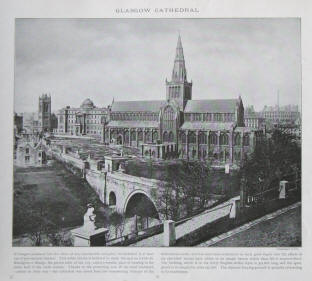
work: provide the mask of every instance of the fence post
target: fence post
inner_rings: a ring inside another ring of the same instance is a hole
[[[286,199],[288,195],[287,193],[288,189],[289,182],[287,181],[280,181],[279,192],[279,199]]]
[[[234,198],[231,200],[232,204],[232,205],[229,216],[230,219],[235,219],[237,215],[238,209],[238,205],[239,207],[238,201],[240,201],[239,197],[237,198],[238,197]]]
[[[175,224],[175,222],[171,220],[165,220],[164,223],[163,243],[163,246],[173,246],[176,242]]]

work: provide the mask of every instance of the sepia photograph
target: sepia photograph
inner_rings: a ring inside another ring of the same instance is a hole
[[[302,247],[301,182],[301,112],[302,75],[301,70],[301,19],[295,18],[111,18],[15,18],[14,102],[14,138],[12,245],[16,247],[274,247]]]

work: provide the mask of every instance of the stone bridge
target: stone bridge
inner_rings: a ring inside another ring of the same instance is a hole
[[[157,199],[157,190],[159,187],[160,181],[152,179],[138,177],[129,175],[119,171],[110,172],[106,171],[97,171],[89,168],[86,172],[86,179],[96,192],[103,203],[112,206],[116,206],[116,211],[123,214],[127,214],[131,213],[131,209],[135,208],[139,202],[142,202],[142,199],[149,203],[148,208],[150,212],[153,207],[158,216]]]
[[[100,200],[105,204],[116,208],[116,211],[123,214],[127,214],[132,209],[136,207],[139,202],[145,201],[146,205],[147,213],[152,213],[149,211],[153,210],[158,219],[157,197],[158,191],[161,181],[129,175],[124,173],[121,167],[123,162],[130,158],[119,156],[104,156],[105,160],[97,160],[89,158],[85,160],[81,160],[78,153],[69,153],[64,145],[61,150],[55,153],[52,148],[46,149],[49,153],[65,163],[69,163],[82,171],[85,178],[98,195]]]

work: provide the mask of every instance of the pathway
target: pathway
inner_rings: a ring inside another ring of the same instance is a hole
[[[204,212],[181,224],[176,227],[176,239],[178,239],[193,231],[202,227],[203,226],[220,218],[226,216],[230,213],[231,205],[231,199],[211,209],[204,211]],[[147,247],[159,247],[163,246],[163,233],[155,235],[130,245],[128,246]]]

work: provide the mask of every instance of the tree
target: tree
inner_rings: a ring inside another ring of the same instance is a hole
[[[119,232],[119,236],[122,236],[125,226],[125,217],[122,215],[116,212],[113,212],[109,217],[111,225],[115,228],[115,238],[117,238]]]
[[[45,235],[55,228],[55,224],[51,221],[49,220],[47,215],[48,215],[47,209],[44,204],[41,204],[37,202],[38,203],[34,204],[33,208],[30,212],[29,217],[29,222],[30,222],[28,234],[29,238],[33,241],[35,246],[42,246],[44,238]]]
[[[211,189],[211,176],[210,171],[208,167],[205,163],[201,162],[184,162],[181,171],[182,175],[180,177],[182,181],[181,185],[183,189],[183,193],[186,201],[186,207],[188,211],[188,215],[192,215],[196,209],[202,209],[205,207],[210,195],[209,193]]]
[[[181,182],[179,178],[178,173],[175,173],[172,167],[168,166],[167,173],[165,177],[165,180],[159,183],[159,190],[160,194],[157,201],[158,209],[160,213],[166,220],[170,219],[175,220],[179,219],[181,211],[182,201],[183,201],[182,194]]]
[[[245,160],[241,168],[241,175],[244,175],[248,189],[249,194],[263,193],[263,192],[276,186],[281,179],[293,180],[297,179],[301,169],[301,148],[294,136],[277,129],[273,131],[272,135],[257,145],[254,151],[249,158]]]
[[[208,166],[201,162],[191,162],[183,161],[180,166],[166,166],[166,175],[163,182],[159,184],[160,195],[158,197],[158,209],[165,219],[170,219],[177,220],[185,215],[189,216],[193,215],[196,210],[204,208],[208,201],[210,194],[209,194],[211,183],[211,175]]]
[[[137,223],[139,217],[141,228],[141,229],[148,228],[148,218],[158,216],[157,211],[154,206],[152,202],[148,198],[144,196],[140,196],[139,198],[138,196],[138,201],[134,207],[132,211],[132,212],[135,216],[136,231],[138,231],[138,225]]]
[[[73,246],[73,237],[71,237],[70,232],[62,231],[64,230],[61,230],[57,231],[51,231],[48,233],[47,234],[47,238],[52,246]]]

